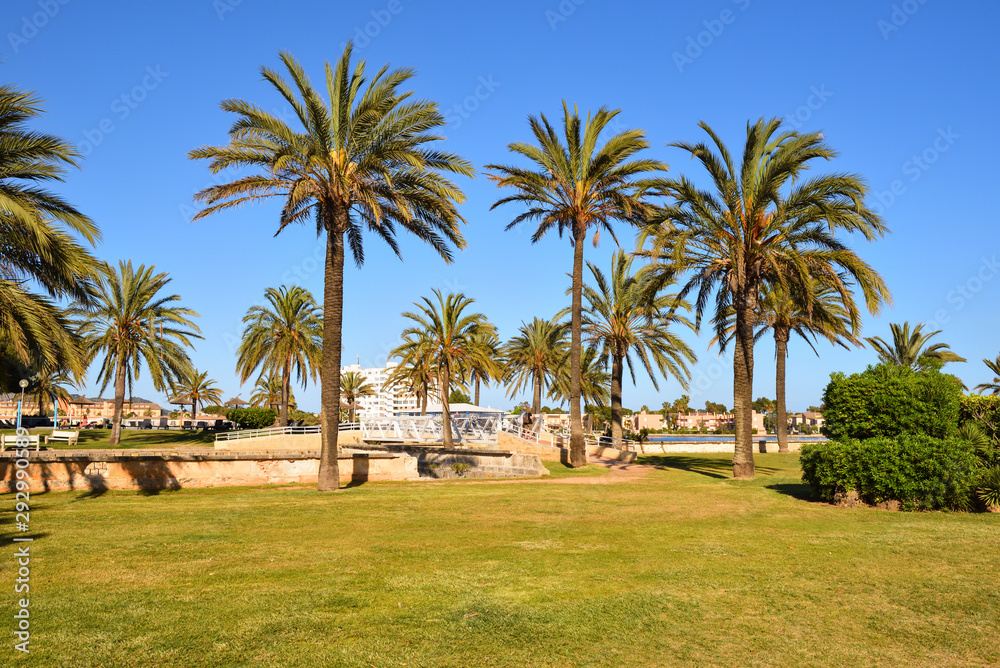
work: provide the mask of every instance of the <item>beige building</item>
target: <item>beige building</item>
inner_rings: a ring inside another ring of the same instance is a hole
[[[664,421],[663,416],[659,413],[647,413],[643,411],[628,417],[627,426],[634,431],[640,431],[641,429],[658,430],[662,429],[664,425]]]
[[[735,430],[735,416],[731,413],[724,414],[697,412],[684,414],[677,414],[675,420],[678,428],[685,429],[707,429],[708,431]],[[766,433],[764,425],[764,415],[753,410],[752,415],[752,426],[754,434],[762,434]]]
[[[793,414],[789,416],[789,426],[799,431],[803,425],[809,425],[813,431],[818,431],[826,424],[822,414],[823,413],[809,411],[801,413]]]

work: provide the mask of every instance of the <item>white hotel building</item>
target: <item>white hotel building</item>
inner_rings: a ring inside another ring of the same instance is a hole
[[[374,395],[357,398],[358,409],[356,414],[360,418],[368,418],[394,416],[404,411],[420,411],[419,398],[414,394],[407,392],[400,386],[386,389],[384,385],[390,374],[399,363],[389,362],[386,367],[372,368],[362,368],[359,363],[343,367],[340,373],[357,372],[364,376],[375,391]]]

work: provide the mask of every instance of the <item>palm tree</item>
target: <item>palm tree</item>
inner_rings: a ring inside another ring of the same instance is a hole
[[[655,389],[659,390],[653,366],[665,377],[672,374],[686,391],[690,377],[688,364],[695,361],[695,355],[688,345],[671,330],[671,325],[682,325],[694,330],[694,325],[685,317],[678,315],[677,310],[690,310],[690,306],[675,295],[661,292],[668,284],[659,282],[654,293],[646,286],[650,271],[647,266],[632,275],[631,270],[632,261],[622,249],[612,257],[610,282],[596,265],[587,263],[596,286],[584,285],[583,296],[587,303],[582,320],[583,331],[589,345],[600,350],[599,362],[606,368],[610,361],[611,373],[610,377],[611,431],[613,443],[620,443],[623,436],[622,411],[622,386],[624,367],[628,366],[633,384],[636,380],[633,354],[641,362]]]
[[[68,298],[83,303],[93,298],[93,283],[99,271],[97,260],[76,240],[79,236],[90,246],[100,240],[100,233],[93,221],[57,195],[40,186],[45,183],[63,180],[67,167],[76,167],[79,154],[72,145],[54,136],[30,130],[25,124],[41,115],[41,101],[34,94],[20,91],[9,85],[0,85],[0,237],[0,338],[3,343],[5,364],[0,365],[0,389],[13,390],[17,380],[10,368],[38,366],[66,369],[79,380],[86,369],[85,360],[79,349],[74,325],[53,300]],[[33,294],[25,287],[30,284],[38,286],[46,295]]]
[[[352,371],[341,374],[340,386],[341,392],[350,407],[350,421],[355,423],[356,403],[357,398],[367,396],[372,396],[376,394],[376,390],[372,385],[368,383],[367,377],[358,372]]]
[[[598,349],[594,347],[587,347],[583,352],[581,359],[581,397],[585,405],[590,405],[602,408],[608,405],[610,397],[609,390],[611,383],[611,377],[606,370],[607,366],[606,361],[602,360]],[[570,393],[571,374],[568,365],[564,363],[556,372],[548,394],[549,397],[562,403],[569,401]],[[564,356],[564,361],[568,361],[568,356]]]
[[[963,362],[968,361],[950,350],[948,344],[940,343],[929,345],[930,339],[939,334],[940,330],[923,334],[923,324],[918,324],[911,330],[908,321],[901,325],[890,322],[890,330],[892,334],[892,342],[888,343],[879,337],[867,337],[866,339],[875,350],[881,363],[906,367],[917,371],[924,370],[932,366],[953,362]]]
[[[67,369],[62,369],[47,367],[42,367],[30,377],[28,391],[38,406],[38,415],[43,416],[47,415],[46,406],[50,403],[55,402],[59,399],[70,399],[70,394],[64,387],[78,385]]]
[[[280,408],[282,404],[282,398],[283,384],[281,378],[271,373],[260,375],[255,383],[254,390],[249,402],[251,407],[273,408],[280,412]],[[288,404],[291,409],[297,405],[292,391],[289,387]]]
[[[992,383],[985,383],[978,385],[974,388],[976,392],[989,392],[993,395],[1000,395],[1000,354],[994,362],[984,358],[983,362],[987,367],[995,376]]]
[[[832,286],[814,281],[809,281],[810,291],[791,290],[778,284],[767,285],[760,298],[754,327],[758,329],[755,339],[759,339],[767,330],[772,330],[775,343],[776,373],[775,430],[780,452],[788,452],[788,432],[786,398],[786,362],[788,355],[787,346],[793,332],[801,337],[818,356],[813,341],[820,337],[826,338],[830,343],[849,349],[849,345],[863,346],[857,336],[861,326],[860,315],[854,303],[844,304],[839,292]],[[733,309],[729,309],[726,314],[725,332],[729,339],[735,329]],[[723,339],[721,343],[724,349],[728,339]]]
[[[398,385],[402,385],[411,393],[419,397],[421,405],[421,416],[426,415],[429,391],[434,387],[436,379],[436,370],[432,360],[432,342],[425,332],[411,331],[409,335],[404,336],[403,343],[392,351],[389,357],[401,359],[399,363],[388,376],[384,384],[384,388],[391,388]]]
[[[448,263],[452,258],[450,247],[465,248],[457,225],[463,221],[455,206],[465,200],[461,190],[444,176],[445,172],[472,176],[472,165],[458,156],[426,146],[442,138],[432,132],[446,123],[435,102],[410,99],[411,94],[399,88],[414,75],[413,69],[381,70],[366,81],[364,60],[351,69],[352,46],[349,42],[335,68],[326,65],[328,101],[323,100],[297,61],[287,52],[279,55],[295,86],[291,86],[274,70],[264,67],[260,73],[291,106],[301,126],[297,130],[245,100],[226,100],[221,108],[240,116],[231,128],[229,145],[192,150],[191,157],[211,160],[210,169],[215,174],[231,168],[249,168],[256,173],[205,189],[195,197],[209,205],[195,216],[201,218],[222,210],[273,197],[284,198],[278,233],[290,224],[315,219],[318,234],[327,233],[323,317],[325,324],[321,373],[323,425],[318,490],[326,491],[339,489],[338,440],[345,243],[350,246],[356,265],[364,263],[363,234],[366,228],[400,254],[395,232],[398,226],[431,245]]]
[[[522,323],[518,334],[504,345],[502,355],[507,367],[508,396],[512,398],[530,386],[533,390],[533,398],[531,408],[533,414],[539,415],[541,411],[543,393],[552,383],[560,368],[568,366],[564,361],[567,355],[566,335],[569,327],[557,318],[549,321],[535,317],[531,323]]]
[[[658,259],[657,271],[664,280],[685,272],[690,276],[679,296],[695,291],[696,322],[698,326],[715,291],[716,336],[724,339],[725,311],[734,310],[734,408],[736,432],[733,465],[735,478],[752,478],[754,474],[752,447],[752,392],[754,329],[762,289],[769,284],[794,285],[807,292],[810,277],[834,284],[844,303],[849,303],[854,283],[861,289],[869,309],[874,313],[892,298],[882,278],[834,235],[839,230],[861,233],[869,242],[887,231],[880,217],[863,203],[868,188],[858,175],[839,173],[804,178],[814,159],[833,159],[836,155],[819,133],[802,134],[782,130],[780,119],[761,120],[749,125],[741,163],[736,166],[726,146],[708,124],[700,123],[714,145],[715,151],[707,144],[675,143],[703,165],[713,181],[712,191],[700,189],[685,177],[661,180],[657,192],[673,201],[662,210],[662,219],[642,233],[640,244],[651,241],[651,247],[637,254]],[[840,281],[841,274],[849,276],[849,282]]]
[[[222,402],[222,391],[216,387],[216,380],[207,378],[207,372],[199,372],[193,368],[187,375],[176,382],[174,388],[175,397],[179,399],[186,399],[192,406],[191,418],[196,419],[198,404],[207,405],[211,403],[218,404]]]
[[[452,382],[461,378],[474,366],[487,364],[490,351],[480,334],[483,329],[491,332],[494,328],[482,313],[468,313],[464,311],[475,302],[463,294],[450,294],[445,297],[440,291],[435,289],[436,302],[426,297],[422,298],[423,303],[415,303],[420,313],[404,312],[402,316],[416,323],[402,333],[404,338],[425,336],[429,341],[429,353],[436,369],[441,401],[444,447],[449,449],[453,444],[450,417],[449,398]]]
[[[147,365],[155,389],[164,392],[190,373],[190,360],[185,350],[194,338],[201,338],[198,327],[190,319],[199,315],[193,310],[176,305],[180,296],[161,294],[171,280],[166,273],[154,273],[156,267],[141,265],[134,269],[130,261],[120,261],[117,270],[105,263],[96,286],[96,298],[91,305],[78,304],[72,311],[83,320],[80,329],[83,349],[91,360],[100,354],[104,356],[97,379],[102,394],[110,382],[114,384],[115,396],[113,424],[108,446],[114,447],[120,442],[122,410],[126,389],[131,396],[133,381],[139,377],[143,362]]]
[[[569,235],[573,248],[570,363],[571,370],[570,403],[571,426],[570,465],[578,468],[587,464],[580,401],[580,375],[582,347],[582,319],[583,249],[588,232],[593,229],[593,243],[597,244],[601,230],[607,231],[617,243],[611,223],[617,221],[638,225],[643,223],[650,208],[645,199],[646,183],[638,177],[667,169],[660,161],[632,159],[639,152],[649,146],[641,130],[630,130],[612,135],[601,147],[597,147],[599,136],[619,112],[602,108],[592,117],[588,114],[582,128],[577,108],[571,113],[564,101],[564,143],[544,115],[528,118],[538,146],[519,142],[508,145],[509,150],[528,159],[538,167],[537,171],[511,166],[487,165],[494,173],[489,176],[500,187],[514,188],[515,193],[498,200],[492,208],[509,203],[519,203],[529,207],[507,226],[508,230],[525,221],[537,221],[538,225],[532,237],[533,244],[552,228]]]
[[[322,315],[310,292],[298,286],[265,289],[265,299],[270,306],[254,305],[242,319],[245,326],[238,351],[237,370],[242,383],[259,370],[261,374],[269,372],[280,373],[281,391],[279,426],[287,426],[291,378],[293,370],[302,387],[306,387],[308,379],[316,380],[321,354],[324,328]]]
[[[501,379],[504,373],[503,365],[500,360],[500,350],[499,339],[494,328],[482,328],[477,335],[479,342],[487,352],[486,356],[478,357],[471,363],[469,370],[469,380],[474,392],[473,404],[478,406],[480,402],[480,384],[488,386],[492,379]]]

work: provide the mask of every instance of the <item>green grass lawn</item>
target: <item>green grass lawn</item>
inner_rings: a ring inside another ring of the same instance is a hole
[[[183,446],[204,447],[214,447],[216,432],[153,430],[124,430],[122,432],[122,440],[115,449],[140,449],[144,448],[165,449]],[[51,434],[52,429],[44,428],[30,430],[31,435],[39,435],[44,446],[50,449],[107,449],[111,429],[94,429],[80,430],[78,443],[72,446],[64,442],[44,444],[44,436]],[[0,430],[0,434],[14,434],[15,430]]]
[[[757,480],[733,482],[725,455],[657,456],[644,460],[658,467],[641,479],[600,485],[572,479],[506,484],[502,482],[369,483],[324,496],[305,486],[187,490],[149,495],[119,492],[92,497],[77,492],[33,495],[31,582],[32,654],[23,665],[94,666],[976,666],[1000,664],[1000,515],[928,513],[912,514],[835,507],[805,501],[796,455],[759,455]],[[11,628],[13,496],[0,495],[0,598]],[[21,665],[9,633],[0,651],[0,665]]]

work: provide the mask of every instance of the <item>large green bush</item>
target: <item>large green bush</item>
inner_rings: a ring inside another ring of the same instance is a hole
[[[272,426],[275,422],[277,417],[277,413],[274,409],[266,408],[236,408],[226,411],[226,418],[236,424],[237,428],[248,429],[260,429]]]
[[[978,424],[988,437],[995,439],[1000,438],[1000,396],[969,395],[961,397],[959,417],[959,423],[964,424],[971,422]]]
[[[956,438],[938,439],[923,435],[902,435],[895,437],[879,437],[861,441],[854,439],[805,444],[802,448],[800,460],[803,472],[803,480],[809,484],[814,496],[832,502],[838,493],[856,491],[862,501],[873,504],[881,501],[896,500],[904,510],[933,509],[968,509],[980,476],[980,465],[973,445],[968,441]]]
[[[823,395],[825,426],[822,433],[834,439],[852,438],[857,439],[906,434],[923,434],[938,438],[949,437],[957,429],[962,390],[961,382],[957,378],[934,369],[917,372],[905,367],[886,365],[878,365],[849,376],[842,373],[833,373]]]

